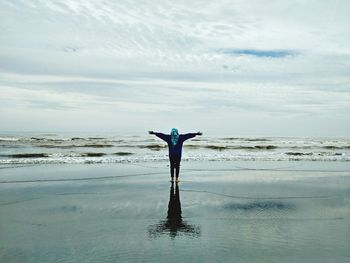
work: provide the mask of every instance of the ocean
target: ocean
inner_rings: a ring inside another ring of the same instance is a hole
[[[24,135],[2,134],[0,138],[0,165],[44,164],[75,163],[118,163],[157,162],[167,160],[167,144],[160,139],[151,135],[140,136],[100,135],[79,135],[71,136],[56,134],[29,134]],[[219,136],[198,136],[185,142],[183,152],[183,160],[200,161],[310,161],[345,162],[350,161],[350,138],[319,138],[297,137],[241,137]]]
[[[180,171],[180,184],[170,183],[167,144],[150,134],[145,136],[41,134],[1,134],[0,142],[0,262],[211,262],[349,262],[350,218],[350,139],[336,138],[245,137],[213,136],[199,136],[184,142],[183,160]]]

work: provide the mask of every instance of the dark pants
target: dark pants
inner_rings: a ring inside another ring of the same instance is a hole
[[[180,166],[181,157],[179,156],[171,156],[169,157],[170,161],[170,173],[172,178],[174,178],[174,174],[176,174],[176,178],[180,177],[179,176]],[[176,173],[175,171],[176,169]]]

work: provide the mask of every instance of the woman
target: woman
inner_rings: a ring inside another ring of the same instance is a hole
[[[176,168],[176,182],[179,182],[178,181],[180,166],[182,151],[183,142],[198,135],[202,135],[202,133],[200,132],[195,133],[179,134],[177,129],[175,128],[174,127],[171,131],[170,135],[165,134],[151,131],[149,131],[149,134],[153,134],[155,135],[166,142],[167,142],[169,150],[170,169],[171,179],[173,182],[174,178],[174,171]]]

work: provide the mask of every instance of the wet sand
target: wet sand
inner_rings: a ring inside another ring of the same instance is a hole
[[[198,262],[349,262],[350,224],[350,163],[300,162],[183,162],[180,177],[181,181],[178,185],[169,183],[169,173],[165,163],[66,165],[45,165],[0,169],[0,262]]]

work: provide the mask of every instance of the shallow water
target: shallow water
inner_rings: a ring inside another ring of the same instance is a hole
[[[328,166],[328,173],[322,163],[306,163],[296,171],[283,171],[272,169],[275,163],[213,163],[183,163],[181,181],[177,186],[168,182],[168,169],[163,162],[155,167],[120,164],[104,165],[81,165],[41,166],[5,169],[0,171],[1,180],[41,179],[41,182],[5,183],[0,184],[0,256],[1,262],[203,262],[349,262],[350,256],[348,249],[350,242],[350,173],[347,164]],[[82,181],[44,181],[44,179],[60,178],[101,178]],[[257,170],[230,170],[229,167],[242,166],[266,168]],[[289,165],[281,162],[280,167]]]

